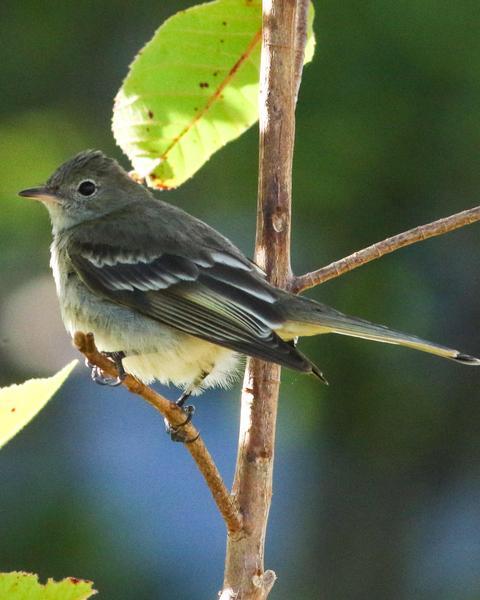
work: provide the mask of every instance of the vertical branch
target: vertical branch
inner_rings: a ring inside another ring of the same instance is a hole
[[[295,123],[294,112],[296,92],[295,73],[296,0],[263,0],[263,21],[259,108],[260,116],[259,178],[255,261],[265,270],[270,281],[279,287],[287,287],[291,277],[290,258],[291,180]],[[242,398],[238,456],[233,488],[233,494],[244,519],[244,528],[242,533],[228,536],[224,584],[222,599],[234,598],[238,600],[252,599],[261,600],[266,599],[275,581],[274,571],[264,571],[264,552],[266,528],[271,499],[276,417],[280,380],[280,366],[250,358],[246,369]]]

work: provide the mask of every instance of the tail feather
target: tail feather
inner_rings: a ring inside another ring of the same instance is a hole
[[[345,322],[331,323],[331,331],[339,334],[392,344],[404,346],[467,364],[474,365],[480,365],[480,360],[445,346],[428,341],[418,337],[391,330],[385,327],[372,324],[365,322],[347,318]]]
[[[371,323],[361,319],[345,315],[329,307],[305,298],[298,297],[299,302],[287,307],[288,311],[287,320],[277,332],[284,340],[290,337],[315,335],[325,333],[334,333],[408,347],[469,365],[480,365],[480,359],[436,343],[431,342],[418,337],[393,330],[381,325]]]
[[[480,365],[480,359],[477,358],[463,353],[458,352],[456,356],[452,359],[461,363],[474,366],[476,365]]]

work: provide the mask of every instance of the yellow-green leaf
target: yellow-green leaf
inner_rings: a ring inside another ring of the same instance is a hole
[[[74,360],[52,377],[40,379],[31,379],[19,385],[13,385],[0,389],[0,448],[17,433],[38,413],[61,386],[76,365],[78,361]],[[0,595],[0,599],[4,597]]]
[[[153,38],[140,52],[131,66],[129,73],[116,97],[113,116],[113,133],[118,144],[131,160],[137,174],[147,180],[148,184],[160,189],[177,187],[194,174],[219,148],[240,135],[258,120],[258,96],[261,38],[261,0],[215,0],[180,12],[169,19],[158,29]],[[313,22],[313,5],[310,5],[308,41],[305,56],[306,62],[312,59],[314,49]]]
[[[13,572],[9,573],[0,573],[0,599],[11,600],[85,600],[98,592],[92,588],[92,582],[71,577],[66,578],[59,582],[57,582],[50,578],[45,585],[39,583],[37,575],[24,572]]]

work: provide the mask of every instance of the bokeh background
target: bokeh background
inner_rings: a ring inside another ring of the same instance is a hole
[[[328,389],[300,374],[285,371],[280,410],[273,505],[270,520],[266,563],[280,577],[272,596],[278,600],[371,599],[471,600],[480,598],[480,372],[409,350],[339,337],[328,336],[302,342],[300,347],[320,364],[331,383]],[[293,266],[298,273],[315,268],[387,236],[478,204],[480,185],[480,11],[472,1],[417,0],[362,2],[316,2],[317,53],[305,73],[299,104],[294,179]],[[151,408],[120,390],[104,390],[92,384],[82,364],[48,407],[0,452],[0,570],[24,569],[59,578],[68,575],[93,579],[105,600],[214,598],[222,580],[225,531],[210,497],[188,454],[164,435],[162,420]],[[0,78],[0,385],[55,372],[75,355],[61,325],[49,269],[50,226],[44,208],[16,197],[17,190],[43,182],[57,165],[84,147],[100,148],[130,167],[110,135],[111,103],[133,57],[164,19],[192,2],[111,0],[72,2],[2,0],[0,9],[1,45]],[[452,345],[472,354],[480,353],[479,225],[401,251],[314,290],[310,295],[347,312]],[[219,228],[249,254],[253,245],[257,170],[257,132],[253,130],[212,158],[199,174],[179,190],[161,195]],[[197,422],[228,483],[232,480],[238,431],[239,385],[228,392],[214,391],[197,400]],[[177,390],[161,390],[175,399]]]

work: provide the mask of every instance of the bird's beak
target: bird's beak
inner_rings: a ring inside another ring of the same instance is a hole
[[[44,202],[53,202],[58,203],[58,197],[50,190],[45,187],[39,187],[35,188],[31,188],[23,190],[18,193],[19,196],[28,198]]]

